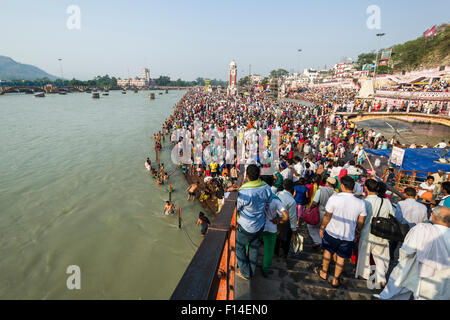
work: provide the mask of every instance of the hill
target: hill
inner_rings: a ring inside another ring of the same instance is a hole
[[[57,77],[53,76],[38,68],[34,66],[26,64],[22,64],[17,62],[10,58],[5,56],[0,56],[0,80],[32,80],[41,79],[46,77],[52,81],[57,79]]]
[[[422,66],[426,68],[436,67],[446,65],[450,65],[450,25],[443,25],[437,28],[437,33],[435,37],[431,39],[425,39],[423,36],[415,40],[410,41],[403,44],[392,46],[393,54],[393,66],[394,70],[412,70]]]
[[[435,38],[425,38],[422,36],[414,40],[402,44],[394,45],[388,49],[392,49],[391,68],[382,67],[381,72],[393,72],[405,70],[406,71],[411,71],[417,69],[422,66],[426,69],[427,68],[437,67],[445,65],[450,65],[450,24],[443,24],[437,28]],[[375,62],[376,51],[370,53],[364,53],[358,56],[357,63],[360,67],[365,64]]]

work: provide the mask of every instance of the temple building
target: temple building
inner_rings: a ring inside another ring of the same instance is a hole
[[[145,87],[150,85],[150,72],[148,68],[143,68],[141,72],[142,77],[140,79],[139,77],[124,79],[118,78],[117,81],[117,85],[122,87],[126,86],[141,87]]]

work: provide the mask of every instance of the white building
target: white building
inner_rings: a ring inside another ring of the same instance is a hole
[[[253,84],[257,84],[262,81],[262,76],[257,74],[254,74],[250,76],[250,82]]]
[[[341,63],[339,63],[335,65],[334,70],[335,68],[335,78],[341,79],[344,78],[351,78],[353,77],[353,73],[357,70],[354,67],[353,63],[345,62]]]
[[[318,78],[319,74],[317,70],[313,69],[304,69],[303,76],[309,79],[309,83],[314,83],[317,78]]]
[[[133,80],[132,78],[124,79],[118,78],[117,81],[117,85],[122,87],[129,86],[138,87],[142,87],[149,86],[150,82],[150,70],[147,68],[143,68],[141,72],[142,78],[136,77]]]

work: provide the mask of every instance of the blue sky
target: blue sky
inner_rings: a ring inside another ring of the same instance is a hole
[[[0,55],[8,56],[22,63],[33,64],[54,75],[61,75],[57,58],[62,58],[64,77],[86,80],[98,75],[107,74],[122,77],[139,75],[141,67],[150,67],[151,78],[168,74],[172,79],[181,78],[190,81],[198,77],[226,79],[228,64],[233,58],[238,63],[238,77],[248,74],[250,63],[252,72],[266,75],[273,69],[281,67],[289,71],[313,67],[331,66],[345,57],[355,58],[361,53],[376,50],[378,45],[376,33],[385,31],[381,46],[386,47],[416,38],[433,25],[449,22],[450,0],[425,1],[405,0],[378,1],[374,0],[318,1],[291,0],[265,1],[243,0],[239,1],[195,0],[147,1],[65,0],[21,1],[3,1],[0,10]],[[81,30],[70,30],[65,26],[70,15],[65,12],[71,4],[81,7]],[[366,23],[369,16],[365,11],[369,5],[378,5],[381,10],[381,30],[368,29]],[[300,56],[297,51],[300,47],[303,51]]]

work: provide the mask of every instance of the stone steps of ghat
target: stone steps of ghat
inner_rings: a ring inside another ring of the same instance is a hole
[[[344,270],[341,276],[343,280],[342,285],[338,288],[332,288],[331,283],[334,272],[334,261],[330,264],[327,281],[322,280],[318,275],[313,272],[313,267],[322,265],[322,250],[312,249],[312,241],[308,234],[305,226],[301,226],[300,231],[304,238],[303,251],[295,255],[291,250],[287,258],[283,258],[274,256],[272,263],[271,269],[266,277],[263,277],[261,268],[263,257],[263,244],[260,249],[256,273],[252,280],[246,281],[236,276],[236,300],[246,299],[257,300],[374,300],[373,294],[381,293],[380,289],[369,289],[367,281],[354,278],[355,265],[351,263],[350,259],[345,260]]]

